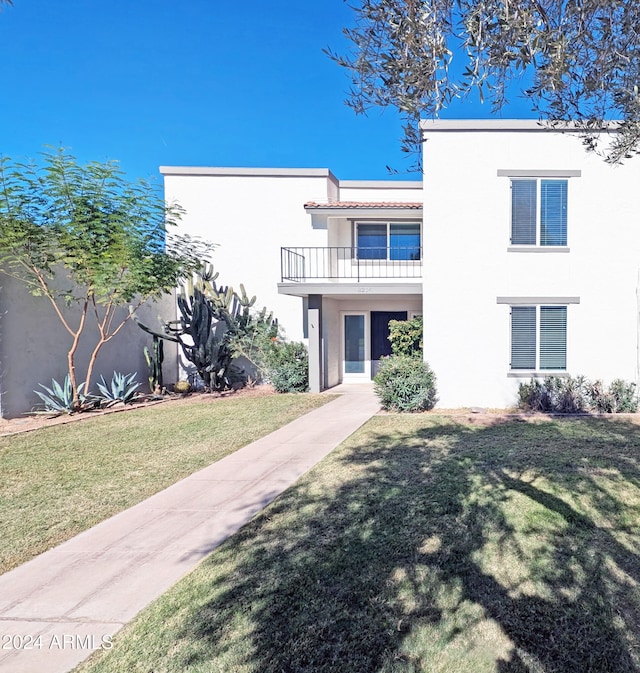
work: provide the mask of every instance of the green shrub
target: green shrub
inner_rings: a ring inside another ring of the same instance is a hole
[[[586,411],[590,408],[587,392],[588,383],[583,376],[573,377],[569,376],[567,377],[548,377],[545,380],[548,386],[552,410],[558,413],[581,413]]]
[[[389,340],[391,343],[392,353],[395,355],[402,355],[416,357],[422,359],[423,351],[423,320],[422,316],[416,316],[409,320],[393,320],[389,321]]]
[[[614,397],[606,390],[602,381],[597,379],[594,383],[589,383],[588,392],[592,409],[600,413],[614,413],[615,411],[616,403]]]
[[[615,412],[620,413],[635,413],[638,409],[638,396],[636,390],[636,384],[632,382],[627,382],[621,379],[616,379],[609,385],[609,394],[613,396],[615,407]]]
[[[518,391],[518,407],[524,410],[534,412],[546,412],[551,411],[551,404],[549,394],[546,386],[537,379],[533,379],[528,383],[520,383]]]
[[[605,389],[603,382],[599,380],[592,382],[582,376],[574,377],[566,377],[550,376],[541,381],[533,378],[529,383],[521,383],[518,390],[519,406],[523,410],[557,413],[577,413],[591,411],[601,413],[612,413],[637,412],[638,402],[635,384],[617,378]]]
[[[416,412],[433,409],[437,401],[436,380],[435,375],[427,363],[413,356],[403,355],[393,355],[381,359],[378,371],[374,378],[375,392],[379,396],[383,409],[402,412]]]
[[[636,384],[631,382],[627,382],[621,379],[614,379],[606,390],[602,381],[598,380],[589,385],[589,393],[592,409],[601,413],[636,413],[638,406],[638,399],[636,391]]]
[[[274,341],[269,353],[266,365],[268,378],[276,391],[281,393],[290,392],[306,392],[309,386],[308,367],[308,355],[305,345],[300,342],[290,342]]]
[[[246,358],[253,367],[259,381],[269,380],[269,369],[272,362],[278,359],[277,351],[283,340],[283,336],[277,322],[270,319],[262,319],[262,314],[258,314],[258,318],[251,321],[229,338],[229,344],[234,358]]]

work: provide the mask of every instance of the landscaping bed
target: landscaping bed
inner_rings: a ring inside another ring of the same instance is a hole
[[[121,404],[107,408],[85,411],[81,413],[56,415],[43,413],[31,414],[26,414],[20,417],[10,419],[0,418],[0,436],[30,431],[46,427],[74,422],[98,417],[102,415],[127,411],[132,411],[161,404],[171,404],[172,406],[200,402],[212,402],[222,399],[245,397],[257,397],[276,394],[272,386],[267,384],[256,386],[208,393],[200,392],[195,392],[184,395],[169,394],[160,399],[150,399],[132,404]]]

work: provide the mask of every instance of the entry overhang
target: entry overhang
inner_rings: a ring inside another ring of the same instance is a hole
[[[311,295],[319,295],[341,299],[396,295],[412,295],[421,296],[423,292],[423,286],[421,282],[413,283],[400,283],[396,282],[382,283],[373,282],[369,283],[312,283],[307,282],[303,283],[278,283],[278,290],[279,294],[301,297],[307,297]]]

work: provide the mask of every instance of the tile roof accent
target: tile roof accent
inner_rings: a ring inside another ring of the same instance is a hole
[[[345,201],[322,203],[312,201],[304,204],[305,209],[361,209],[365,208],[370,209],[423,209],[423,202],[367,202]]]

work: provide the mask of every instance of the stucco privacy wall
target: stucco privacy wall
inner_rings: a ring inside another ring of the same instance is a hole
[[[9,418],[25,413],[42,401],[32,392],[41,383],[50,387],[52,377],[62,383],[67,371],[67,354],[71,338],[62,326],[47,299],[30,295],[20,282],[0,275],[0,410],[2,417]],[[151,346],[151,337],[130,321],[113,340],[104,346],[97,360],[93,378],[94,383],[102,374],[109,382],[114,371],[123,373],[138,372],[137,380],[143,384],[142,390],[147,391],[148,370],[143,352],[144,345]],[[173,296],[167,296],[158,302],[142,307],[139,314],[145,323],[157,325],[157,318],[160,314],[166,319],[175,316],[175,300]],[[96,342],[93,338],[98,333],[90,316],[85,337],[81,340],[76,359],[78,374],[85,372],[91,350]],[[164,376],[167,382],[177,381],[177,365],[176,350],[171,342],[165,342]],[[73,314],[78,312],[72,309],[65,311],[73,323],[77,322]],[[129,309],[122,309],[125,317]]]
[[[636,295],[640,265],[640,159],[633,159],[623,166],[609,166],[600,157],[586,152],[577,135],[543,130],[535,122],[499,121],[481,122],[424,122],[424,285],[425,355],[438,377],[440,407],[475,405],[503,407],[515,403],[518,383],[529,378],[510,375],[510,306],[497,298],[558,298],[578,298],[579,302],[567,304],[567,373],[595,378],[636,380],[638,361],[638,305]],[[554,171],[569,174],[567,251],[510,252],[510,179],[504,174],[514,170],[529,174],[536,171]]]
[[[215,269],[219,274],[218,282],[236,288],[243,282],[248,294],[257,296],[256,309],[265,306],[277,316],[289,339],[298,340],[303,339],[303,314],[301,298],[278,294],[277,284],[280,279],[280,246],[326,246],[326,230],[312,229],[310,218],[304,211],[304,204],[309,201],[325,202],[337,199],[337,179],[326,169],[279,169],[160,167],[164,180],[166,201],[177,201],[185,211],[180,227],[182,232],[209,240],[219,245],[212,258]]]

